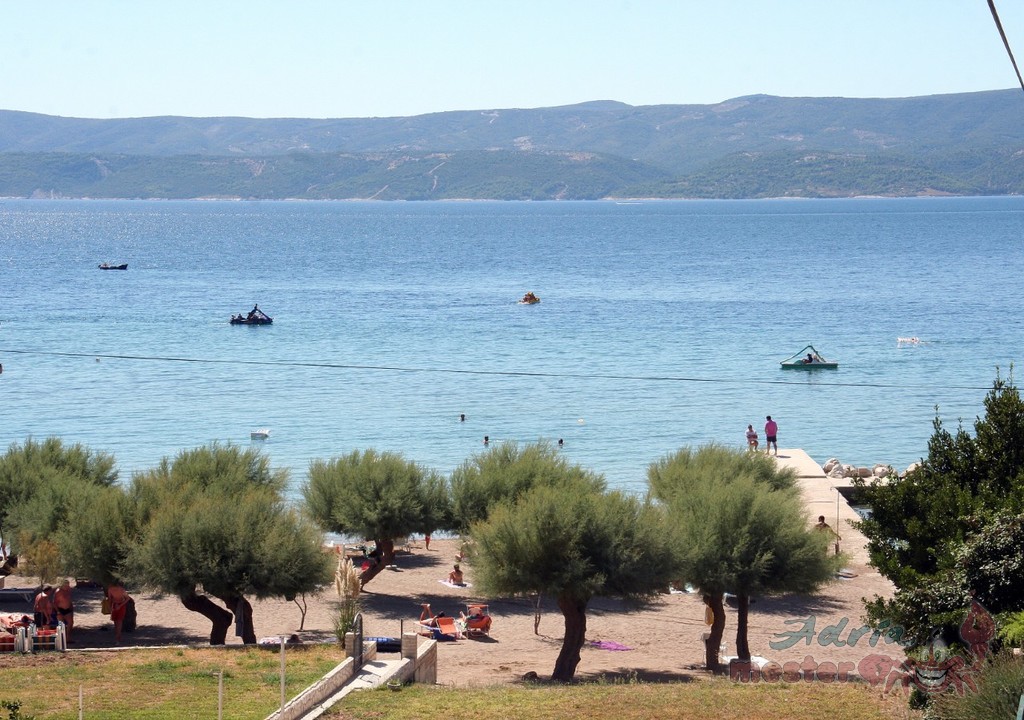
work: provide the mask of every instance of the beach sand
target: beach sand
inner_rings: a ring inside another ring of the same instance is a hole
[[[550,677],[560,646],[564,623],[553,598],[543,598],[538,633],[534,632],[534,606],[531,597],[491,600],[476,595],[473,587],[459,588],[442,584],[457,554],[457,541],[434,538],[428,552],[421,541],[397,555],[395,570],[385,570],[369,583],[361,597],[365,636],[399,636],[403,630],[411,631],[423,603],[430,603],[434,611],[456,616],[471,601],[488,601],[493,622],[490,637],[439,643],[438,683],[455,686],[493,685],[519,681],[527,671]],[[617,677],[651,680],[679,680],[703,675],[704,606],[698,594],[664,593],[640,609],[629,609],[617,601],[595,597],[588,609],[587,636],[576,678]],[[876,651],[902,657],[897,645],[870,647],[867,635],[854,646],[821,643],[820,630],[848,620],[838,639],[846,641],[849,630],[862,625],[863,598],[891,594],[892,586],[864,563],[863,552],[857,552],[848,568],[857,577],[834,580],[814,596],[757,597],[751,606],[749,639],[752,654],[780,662],[794,660],[803,663],[808,655],[817,663],[857,662]],[[123,638],[125,646],[208,643],[209,623],[204,617],[185,609],[177,599],[136,591],[139,628]],[[256,637],[298,634],[305,643],[333,639],[333,616],[338,598],[332,586],[318,596],[306,598],[308,609],[303,630],[299,631],[301,614],[298,604],[281,600],[253,601]],[[98,588],[75,587],[76,619],[70,650],[114,646],[113,629],[108,617],[100,612],[102,593]],[[784,639],[779,633],[808,630],[808,618],[814,618],[814,637],[800,636],[792,648],[773,650],[768,643]],[[735,653],[735,611],[727,606],[726,653]],[[0,600],[0,612],[30,612],[24,604]],[[6,588],[32,586],[34,578],[7,577]],[[606,649],[589,644],[600,641],[629,650]],[[464,563],[467,583],[473,583],[473,567]],[[240,640],[229,633],[228,644],[238,644]]]

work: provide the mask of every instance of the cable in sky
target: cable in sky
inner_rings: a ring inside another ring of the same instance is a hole
[[[1024,82],[1010,46],[995,6],[994,0],[988,0],[988,4],[994,20],[1014,69],[1020,85],[1024,90]]]
[[[743,385],[807,385],[804,381],[717,377],[700,377],[658,374],[624,374],[560,372],[531,370],[475,370],[447,367],[428,367],[373,365],[315,361],[283,361],[240,359],[218,359],[172,356],[155,356],[103,353],[93,353],[0,348],[0,353],[43,356],[126,360],[130,361],[208,364],[232,364],[246,366],[290,367],[411,373],[423,373],[490,376],[587,379],[650,382],[677,382]],[[916,388],[927,389],[930,385],[824,381],[816,384],[820,387],[852,387],[906,389]],[[970,390],[988,390],[983,386],[944,385],[947,389]]]

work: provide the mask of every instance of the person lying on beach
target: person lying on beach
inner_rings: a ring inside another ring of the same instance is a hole
[[[421,613],[419,620],[420,624],[429,627],[438,627],[437,618],[446,616],[443,611],[435,615],[432,612],[429,603],[423,603]]]

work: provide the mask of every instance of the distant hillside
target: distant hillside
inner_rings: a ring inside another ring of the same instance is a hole
[[[101,120],[67,118],[0,110],[0,197],[160,197],[441,199],[450,198],[539,199],[592,199],[610,197],[838,197],[858,195],[1024,194],[1024,92],[1007,90],[899,99],[743,97],[714,105],[671,105],[636,107],[614,102],[594,102],[555,108],[450,112],[411,117],[325,120],[167,117]]]

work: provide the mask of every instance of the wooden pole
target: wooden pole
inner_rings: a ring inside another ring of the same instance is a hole
[[[285,693],[285,637],[281,636],[280,641],[281,650],[280,657],[280,695],[281,711],[282,717],[284,712],[286,694]]]

